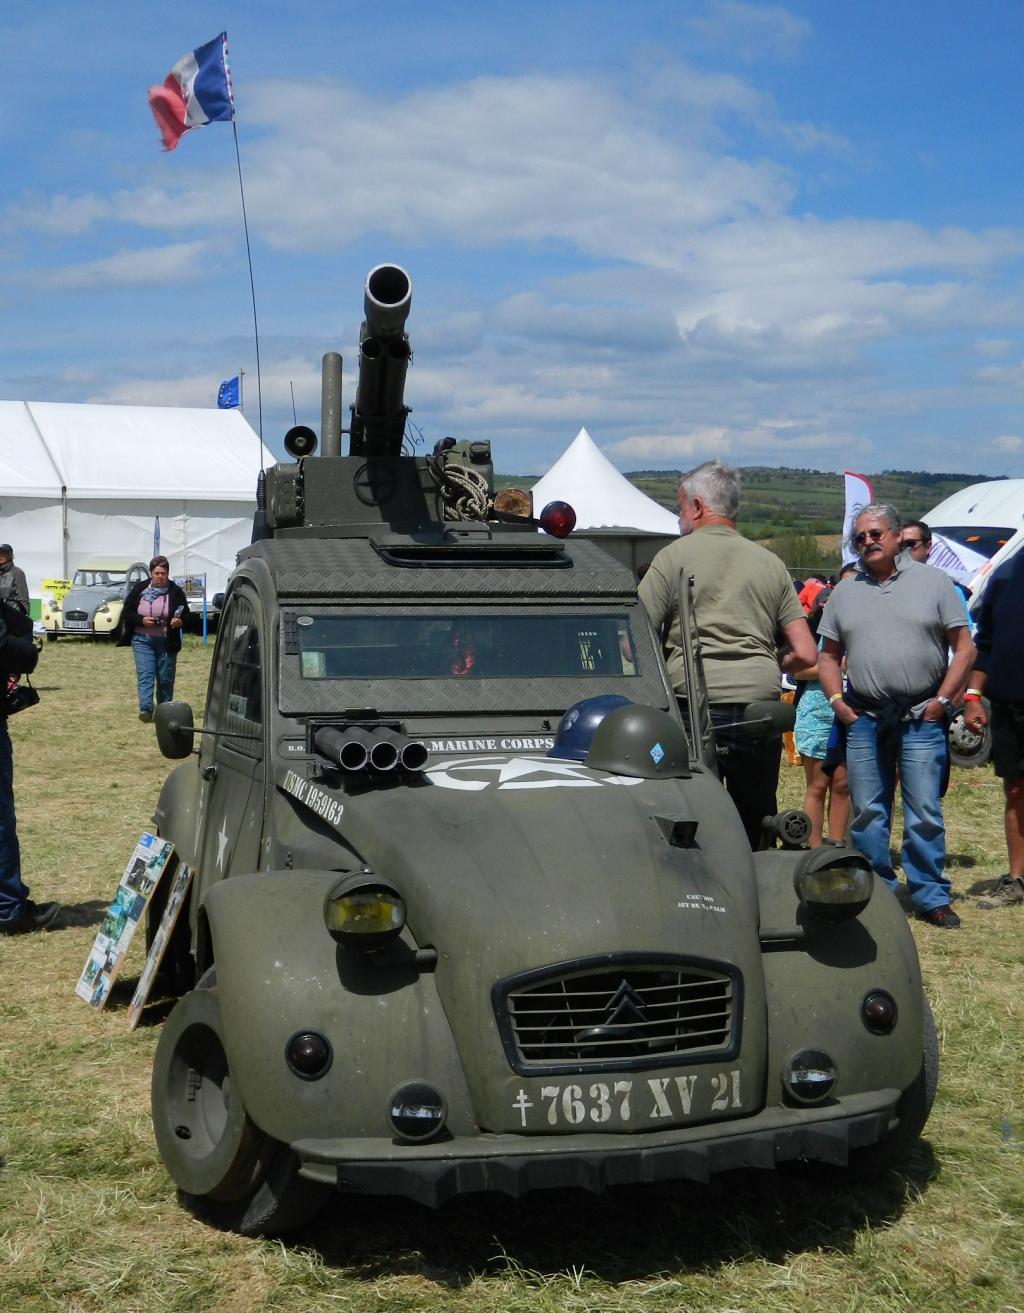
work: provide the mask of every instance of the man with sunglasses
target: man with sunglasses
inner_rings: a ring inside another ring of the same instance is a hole
[[[903,548],[898,515],[891,505],[869,505],[854,523],[853,544],[860,558],[857,573],[837,586],[827,604],[818,628],[824,644],[819,658],[819,681],[845,733],[847,766],[853,814],[852,839],[877,873],[895,892],[899,888],[889,851],[897,770],[903,799],[904,831],[901,860],[912,905],[918,918],[940,928],[957,929],[961,921],[950,905],[951,885],[944,871],[945,841],[941,796],[948,769],[947,718],[975,656],[965,613],[951,580],[942,572],[919,563]],[[843,692],[841,662],[846,656],[848,688]]]
[[[903,525],[901,531],[901,548],[910,553],[911,559],[920,563],[926,563],[931,550],[932,536],[930,528],[925,522],[918,520],[912,520]]]

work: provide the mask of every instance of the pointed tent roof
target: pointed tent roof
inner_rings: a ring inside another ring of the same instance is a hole
[[[566,500],[576,511],[578,528],[624,528],[677,536],[680,530],[677,517],[636,488],[616,469],[595,444],[584,427],[555,464],[532,488],[536,514],[551,500]]]

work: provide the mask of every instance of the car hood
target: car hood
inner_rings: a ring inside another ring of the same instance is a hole
[[[126,589],[124,585],[95,585],[74,587],[66,593],[62,605],[64,610],[73,609],[92,610],[105,601],[122,600],[125,594]]]
[[[591,770],[579,764],[551,759],[493,755],[437,762],[413,784],[348,792],[339,828],[371,869],[394,881],[406,899],[410,927],[418,942],[451,953],[468,985],[480,970],[488,978],[576,957],[633,950],[731,958],[737,938],[756,941],[758,914],[752,855],[734,808],[718,780],[701,771],[689,779],[639,780]],[[697,822],[690,842],[685,828],[669,839],[676,822]]]

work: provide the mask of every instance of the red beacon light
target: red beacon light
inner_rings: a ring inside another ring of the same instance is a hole
[[[576,514],[571,505],[563,501],[554,501],[547,504],[542,510],[538,520],[540,527],[548,534],[560,539],[568,537],[572,532],[576,524]]]

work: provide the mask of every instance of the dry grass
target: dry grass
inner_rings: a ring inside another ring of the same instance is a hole
[[[128,1033],[123,1005],[143,958],[136,946],[111,1010],[97,1015],[73,995],[74,983],[134,841],[148,819],[167,765],[156,751],[151,728],[136,721],[130,654],[121,649],[63,643],[47,647],[39,673],[43,704],[12,722],[25,872],[37,898],[59,897],[70,909],[65,930],[0,942],[0,1309],[29,1313],[60,1308],[71,1313],[246,1313],[250,1310],[463,1310],[474,1313],[562,1310],[844,1310],[1001,1311],[1024,1310],[1024,912],[976,912],[963,897],[964,928],[959,934],[915,927],[943,1046],[943,1073],[937,1107],[909,1170],[872,1187],[832,1188],[768,1174],[735,1174],[704,1188],[690,1185],[623,1191],[602,1199],[566,1192],[522,1201],[465,1199],[434,1214],[402,1201],[338,1199],[316,1223],[288,1244],[247,1240],[206,1229],[179,1209],[152,1142],[147,1081],[159,1024]],[[961,895],[1005,869],[999,788],[989,772],[958,772],[947,805],[954,886]],[[209,652],[192,645],[180,659],[178,692],[201,708]],[[803,772],[784,767],[786,802],[799,804]]]

